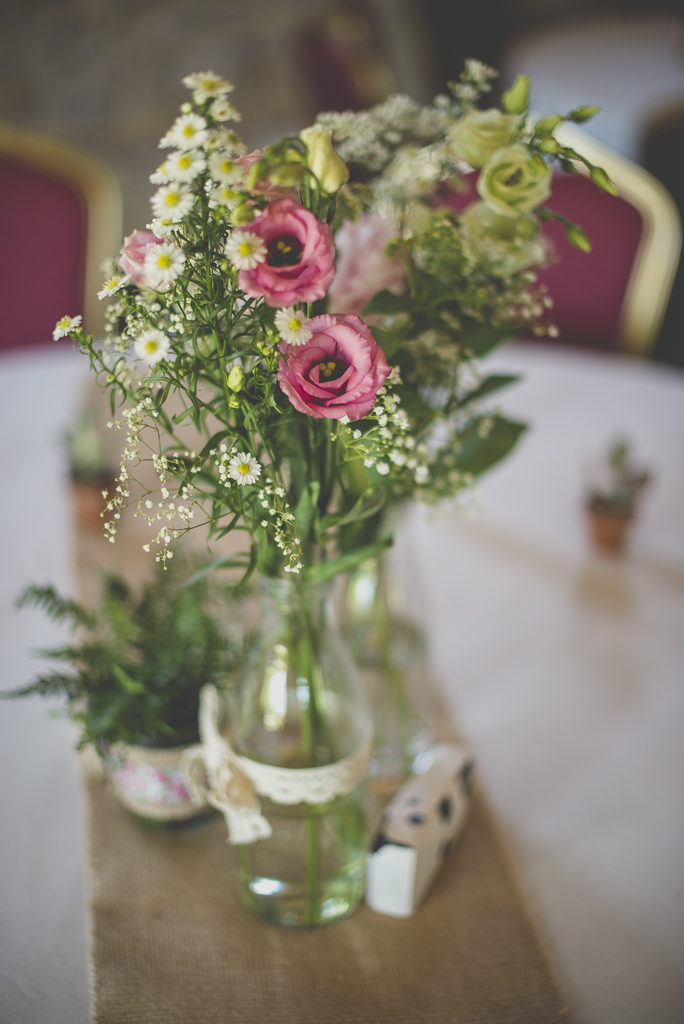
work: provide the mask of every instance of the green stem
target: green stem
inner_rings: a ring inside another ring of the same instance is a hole
[[[320,871],[319,856],[319,819],[313,807],[307,807],[307,868],[308,922],[311,926],[317,923],[319,916],[319,875]]]

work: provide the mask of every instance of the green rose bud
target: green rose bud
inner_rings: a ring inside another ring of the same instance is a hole
[[[227,378],[228,387],[233,391],[237,393],[243,389],[245,382],[245,375],[242,369],[239,365],[235,365],[230,371]]]
[[[512,142],[516,131],[518,119],[514,116],[502,114],[496,107],[483,111],[474,111],[457,123],[450,133],[450,143],[453,154],[475,168],[481,168],[494,153]]]
[[[272,169],[272,165],[271,161],[263,157],[254,162],[250,168],[246,181],[248,189],[254,189],[261,181],[267,177]]]
[[[549,154],[556,154],[562,148],[558,142],[554,137],[549,135],[542,138],[539,142],[539,147],[542,152]]]
[[[531,215],[522,215],[515,223],[515,230],[517,235],[524,239],[529,240],[536,238],[539,232],[539,224]]]
[[[255,218],[257,212],[254,207],[246,203],[238,205],[232,212],[231,219],[232,224],[236,226],[243,226],[252,222]]]
[[[547,135],[552,133],[555,129],[564,119],[560,113],[542,118],[535,124],[535,135]]]
[[[581,106],[574,109],[567,115],[567,119],[575,123],[582,123],[594,117],[601,109],[600,107],[590,106]]]
[[[483,270],[491,276],[505,278],[545,262],[548,251],[548,244],[544,238],[538,238],[538,225],[535,219],[526,215],[516,220],[508,216],[502,216],[495,212],[484,202],[474,202],[461,213],[461,221],[467,246]]]
[[[592,252],[592,245],[582,228],[577,225],[569,224],[566,227],[565,236],[567,241],[576,247],[587,253]]]
[[[270,176],[270,181],[274,184],[286,187],[291,187],[296,186],[302,181],[305,171],[304,165],[298,162],[289,161],[279,165],[276,169]]]
[[[334,150],[332,143],[331,132],[315,125],[300,132],[300,137],[306,145],[308,166],[318,180],[323,191],[329,194],[335,193],[349,179],[349,172],[347,167]]]
[[[510,89],[505,92],[502,97],[502,104],[503,108],[507,113],[519,115],[523,114],[528,110],[529,104],[530,81],[529,77],[522,75],[518,75]]]
[[[531,154],[524,144],[516,144],[499,150],[494,154],[483,168],[478,180],[477,187],[478,194],[495,212],[506,217],[515,218],[524,213],[530,213],[548,199],[551,193],[551,170],[537,154]]]
[[[590,174],[591,174],[591,180],[600,188],[612,195],[618,195],[617,191],[615,187],[604,170],[599,167],[592,167]]]

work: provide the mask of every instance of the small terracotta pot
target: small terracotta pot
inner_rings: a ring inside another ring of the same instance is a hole
[[[101,528],[103,524],[102,514],[106,508],[107,502],[102,493],[106,488],[111,496],[114,489],[114,479],[110,477],[92,480],[87,480],[71,477],[71,485],[74,510],[77,522],[80,527],[91,530]]]
[[[610,513],[595,508],[587,507],[586,513],[589,530],[593,545],[597,550],[616,555],[622,553],[626,549],[628,537],[634,520],[633,513],[620,514]]]

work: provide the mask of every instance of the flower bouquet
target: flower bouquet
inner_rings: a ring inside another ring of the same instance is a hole
[[[482,402],[514,378],[480,375],[475,361],[522,324],[550,334],[549,301],[530,270],[549,256],[538,225],[554,214],[541,205],[549,195],[553,159],[572,170],[580,156],[557,143],[553,133],[562,115],[533,122],[527,115],[528,82],[521,77],[503,98],[504,110],[479,111],[475,104],[490,89],[491,69],[471,60],[450,93],[424,108],[399,95],[368,112],[322,115],[314,126],[249,155],[230,123],[240,119],[228,98],[232,86],[209,71],[183,79],[193,95],[159,145],[169,153],[153,176],[152,223],[129,237],[99,296],[110,299],[106,340],[85,336],[75,318],[64,317],[54,332],[75,337],[111,398],[114,428],[128,431],[117,489],[108,496],[107,534],[113,543],[123,508],[130,504],[152,529],[149,548],[166,564],[182,534],[204,525],[211,543],[232,532],[245,538],[240,551],[212,560],[204,568],[236,570],[243,581],[257,570],[266,583],[261,637],[245,668],[232,713],[229,739],[217,735],[209,693],[202,713],[213,804],[222,808],[241,855],[240,884],[245,903],[274,921],[294,925],[333,920],[353,910],[363,890],[363,831],[358,789],[369,754],[370,736],[361,687],[333,628],[326,585],[381,553],[391,544],[388,513],[412,497],[433,501],[454,496],[510,451],[525,428]],[[478,168],[478,201],[459,214],[452,203],[472,169]],[[153,491],[136,478],[136,468],[150,460],[158,478]],[[567,223],[570,240],[589,246],[580,228]],[[601,169],[589,168],[598,186],[611,188]],[[581,122],[593,112],[583,107],[567,116]]]

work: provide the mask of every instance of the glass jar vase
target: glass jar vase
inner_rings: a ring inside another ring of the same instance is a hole
[[[240,846],[239,889],[244,903],[258,915],[273,923],[291,927],[327,924],[354,911],[365,889],[365,833],[363,783],[370,748],[371,724],[362,681],[336,625],[329,584],[308,584],[301,580],[265,578],[262,582],[261,626],[248,656],[234,696],[229,732],[232,751],[253,783],[271,834]]]

